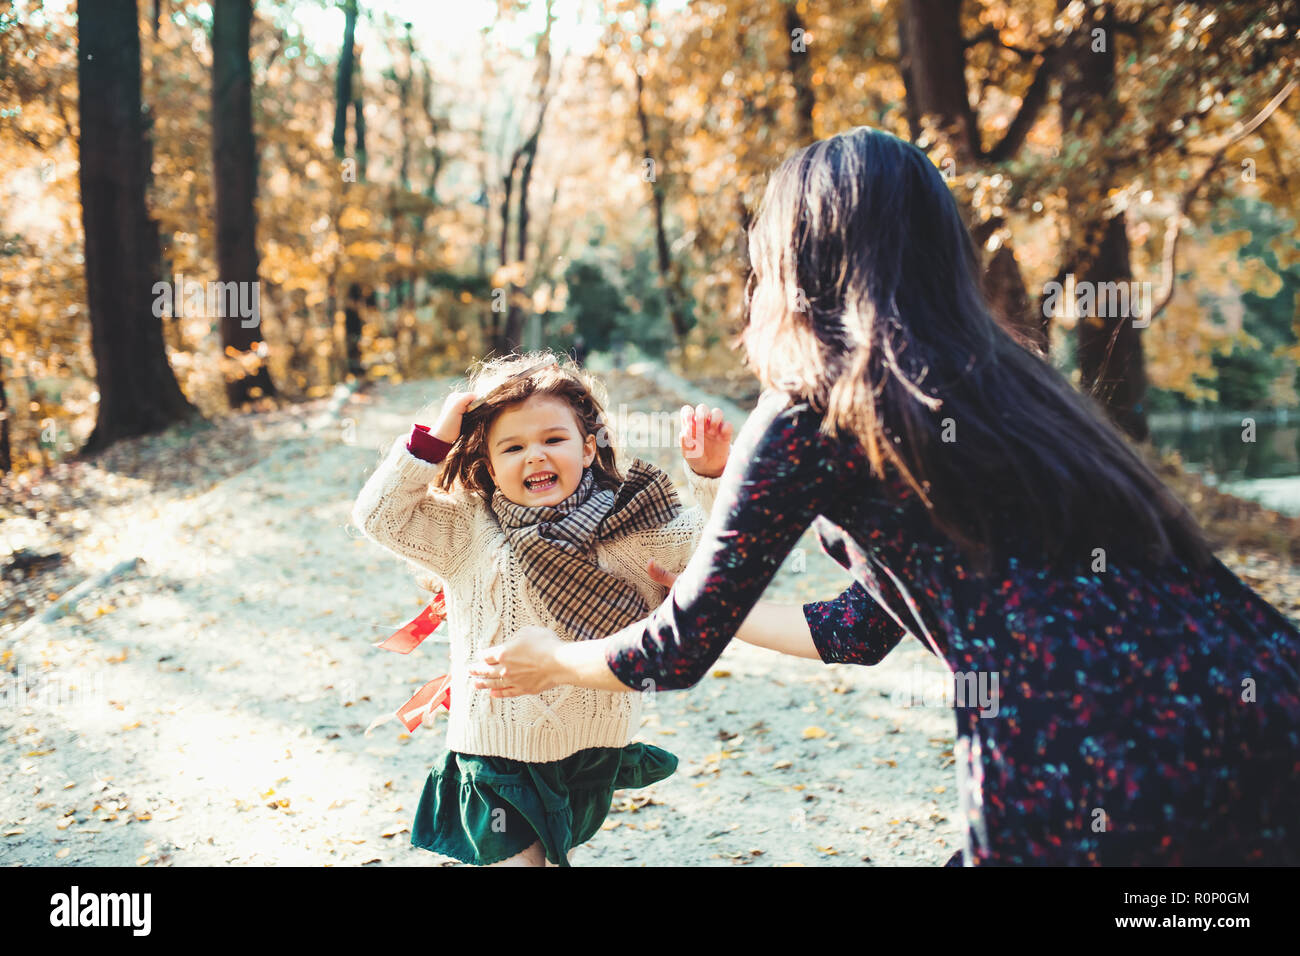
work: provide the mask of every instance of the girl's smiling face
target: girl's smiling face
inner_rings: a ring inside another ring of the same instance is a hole
[[[509,500],[518,504],[535,507],[559,504],[577,489],[584,470],[596,457],[597,441],[594,435],[583,436],[576,415],[565,401],[548,395],[533,395],[520,404],[509,407],[500,413],[490,427],[487,435],[488,471],[496,485]]]

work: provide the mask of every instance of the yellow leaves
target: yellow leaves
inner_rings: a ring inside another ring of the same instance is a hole
[[[1234,260],[1233,264],[1239,272],[1242,292],[1252,292],[1263,298],[1270,298],[1278,293],[1282,287],[1282,281],[1279,275],[1269,268],[1261,258],[1250,258],[1243,261]]]
[[[721,679],[731,677],[731,671],[723,669],[716,669],[711,674],[712,677]]]
[[[526,281],[527,275],[526,264],[522,261],[516,261],[507,265],[499,267],[492,274],[491,285],[495,288],[504,288],[507,284],[522,285]]]
[[[827,731],[818,726],[810,726],[803,729],[802,736],[805,739],[819,739],[827,736]]]
[[[378,262],[385,258],[388,248],[387,244],[376,240],[364,240],[347,244],[344,250],[344,254],[347,258]]]
[[[1270,241],[1267,248],[1273,253],[1280,268],[1286,270],[1300,264],[1300,244],[1284,234],[1279,234]]]
[[[349,206],[343,210],[338,219],[338,227],[342,230],[361,230],[371,226],[372,216],[367,210],[354,206]]]

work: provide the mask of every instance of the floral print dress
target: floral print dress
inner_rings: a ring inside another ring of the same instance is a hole
[[[740,432],[700,546],[661,607],[608,640],[607,664],[628,687],[687,688],[697,683],[717,659],[804,531],[815,523],[824,550],[850,572],[856,583],[836,600],[805,605],[804,614],[821,657],[827,663],[876,664],[909,634],[945,661],[954,678],[955,745],[967,864],[1298,864],[1300,855],[1300,631],[1217,560],[1203,573],[1176,564],[1157,571],[1111,562],[1096,572],[1091,553],[1068,565],[1008,560],[991,575],[975,575],[955,545],[933,527],[923,503],[902,483],[877,481],[856,441],[822,435],[820,418],[809,406],[769,390]],[[996,688],[994,705],[973,691]]]

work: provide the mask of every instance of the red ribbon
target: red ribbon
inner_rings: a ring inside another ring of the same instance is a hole
[[[366,729],[366,736],[377,726],[395,717],[402,722],[409,732],[413,732],[423,723],[424,719],[440,706],[450,711],[450,690],[451,676],[445,674],[431,680],[392,713],[376,720]],[[440,591],[430,604],[413,619],[382,642],[374,646],[407,655],[439,627],[446,620],[444,596]]]
[[[409,732],[413,732],[422,724],[426,714],[432,714],[440,705],[450,711],[450,675],[441,675],[425,685],[396,711],[397,717],[406,727]]]
[[[440,592],[435,595],[431,603],[414,618],[384,641],[374,646],[403,654],[408,654],[439,627],[446,620],[444,594]]]

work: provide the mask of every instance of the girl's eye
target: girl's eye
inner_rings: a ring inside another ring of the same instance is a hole
[[[513,453],[522,450],[522,446],[516,444],[506,448],[503,453]],[[547,443],[563,442],[567,439],[562,436],[554,436],[547,439]]]

